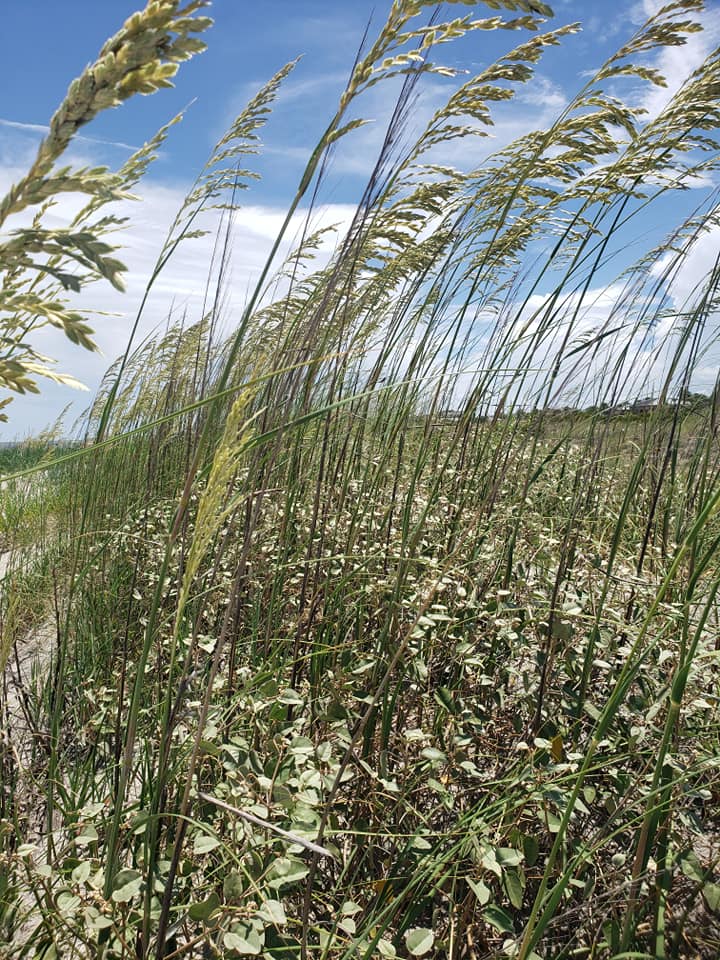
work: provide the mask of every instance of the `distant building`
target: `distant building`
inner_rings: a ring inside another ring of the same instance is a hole
[[[628,412],[628,406],[625,404],[618,404],[606,407],[600,411],[601,415],[606,418],[613,418],[622,416]]]
[[[632,413],[646,413],[655,409],[657,405],[655,398],[639,398],[632,402],[629,407],[629,411]]]

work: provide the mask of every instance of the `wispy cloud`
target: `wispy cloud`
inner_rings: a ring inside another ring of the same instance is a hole
[[[279,156],[286,160],[292,161],[298,164],[303,163],[307,163],[312,154],[312,150],[308,147],[303,147],[291,145],[275,145],[263,144],[262,149],[262,153],[272,156]]]
[[[48,125],[20,121],[10,120],[6,118],[0,118],[0,126],[5,128],[33,134],[46,135],[50,129]],[[77,135],[75,139],[83,142],[116,148],[133,152],[137,150],[138,146],[121,141],[111,140],[83,135]]]

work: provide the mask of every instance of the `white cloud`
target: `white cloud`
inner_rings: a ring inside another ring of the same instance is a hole
[[[720,224],[698,235],[688,244],[681,268],[675,272],[668,293],[678,310],[693,296],[715,265],[720,249]],[[674,260],[673,254],[667,254],[654,265],[653,274],[657,277],[663,277]]]
[[[90,353],[73,345],[58,330],[46,329],[39,332],[35,347],[58,361],[57,369],[74,375],[94,390],[111,360],[124,351],[145,287],[162,248],[169,227],[184,198],[186,189],[148,180],[134,191],[142,200],[114,205],[114,212],[130,217],[128,228],[114,235],[113,241],[120,246],[117,256],[127,265],[126,293],[120,293],[101,281],[85,289],[77,302],[80,308],[91,311],[88,317],[102,354]],[[202,225],[211,231],[207,236],[182,242],[158,278],[139,327],[137,342],[164,324],[171,311],[177,316],[187,310],[188,324],[200,318],[217,229],[220,223],[220,213],[212,212]],[[254,288],[287,212],[281,208],[255,204],[242,207],[237,213],[230,236],[232,252],[231,265],[226,280],[225,325],[236,323],[250,291]],[[9,437],[40,429],[53,421],[65,405],[71,402],[76,413],[87,404],[87,394],[79,394],[69,388],[59,388],[43,383],[41,397],[17,396],[9,410],[10,423],[0,427],[0,436]],[[312,229],[333,224],[348,225],[355,208],[346,204],[330,204],[314,210],[311,221]],[[63,196],[47,216],[47,226],[58,227],[68,224],[78,205],[77,197]],[[298,239],[307,215],[302,210],[295,215],[279,256],[287,253]],[[24,173],[22,166],[0,168],[0,197]],[[327,235],[319,251],[318,263],[327,262],[333,247],[332,235]],[[22,217],[6,223],[6,230],[22,225]]]
[[[515,102],[543,107],[543,114],[561,111],[568,103],[568,97],[564,90],[550,78],[540,73],[535,73],[532,79],[526,84],[520,87]]]
[[[667,258],[660,262],[644,286],[638,286],[638,279],[594,286],[581,294],[579,290],[563,291],[557,299],[548,293],[536,293],[518,310],[518,296],[505,308],[500,320],[487,316],[488,343],[465,359],[465,367],[486,372],[461,376],[453,401],[458,407],[462,400],[459,391],[466,391],[476,382],[484,382],[488,369],[497,367],[503,371],[490,378],[491,386],[484,394],[491,411],[505,387],[514,382],[510,398],[524,406],[536,403],[553,406],[615,403],[647,396],[658,396],[668,377],[676,354],[680,359],[671,378],[670,396],[679,389],[688,359],[689,341],[682,347],[681,334],[685,320],[684,311],[696,307],[705,290],[720,247],[720,228],[699,238],[664,287],[665,301],[652,289],[670,263]],[[693,364],[691,389],[709,393],[715,384],[720,366],[720,315],[716,314],[707,319]]]
[[[720,4],[712,3],[701,13],[693,16],[703,27],[702,32],[687,35],[686,43],[681,46],[662,47],[653,59],[653,66],[666,78],[667,87],[647,86],[638,105],[647,111],[647,120],[657,117],[673,96],[678,92],[694,70],[698,68],[720,41]],[[643,0],[642,9],[646,19],[653,16],[665,5],[665,0]]]

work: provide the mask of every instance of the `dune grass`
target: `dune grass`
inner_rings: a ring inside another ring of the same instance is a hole
[[[431,4],[396,0],[377,39],[366,43],[325,135],[312,153],[270,257],[230,335],[221,310],[233,215],[249,177],[245,165],[292,64],[274,76],[218,144],[171,228],[141,310],[152,310],[152,285],[175,248],[204,226],[209,206],[221,206],[207,311],[149,343],[131,344],[107,376],[84,424],[84,445],[57,452],[50,468],[17,462],[6,485],[45,476],[56,496],[42,497],[28,562],[1,601],[8,660],[3,698],[0,917],[3,957],[268,957],[627,958],[715,957],[720,949],[718,617],[720,494],[717,393],[693,394],[699,369],[717,360],[717,264],[686,303],[672,297],[693,242],[717,223],[716,196],[629,263],[617,259],[663,198],[717,166],[718,55],[713,53],[657,117],[646,119],[621,100],[621,84],[662,84],[645,55],[686,40],[702,4],[689,0],[668,5],[602,66],[549,129],[526,134],[471,171],[441,162],[447,144],[484,132],[494,104],[533,79],[533,64],[574,27],[547,30],[545,4],[506,0],[432,19]],[[388,133],[354,217],[328,257],[319,254],[314,211],[332,174],[331,155],[359,125],[363,92],[378,82],[398,96]],[[477,77],[456,84],[446,106],[411,137],[413,93],[427,74],[452,73],[429,59],[468,30],[506,30],[520,44]],[[22,585],[53,630],[44,666],[29,681],[9,655],[21,645]],[[612,302],[600,321],[593,319],[599,289]],[[624,409],[626,402],[653,394],[645,412]],[[285,255],[298,211],[306,224]],[[20,510],[10,527],[28,530]]]

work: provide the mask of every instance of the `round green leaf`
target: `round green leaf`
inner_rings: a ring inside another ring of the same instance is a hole
[[[307,866],[301,860],[294,858],[287,857],[276,860],[270,873],[270,878],[268,884],[271,889],[278,889],[283,886],[292,884],[305,878],[309,871]]]
[[[211,851],[220,845],[220,840],[215,837],[204,834],[198,834],[195,838],[193,846],[193,850],[196,855],[201,855]]]
[[[201,902],[192,904],[187,911],[192,920],[207,922],[220,906],[221,902],[217,894],[214,891],[207,899]]]
[[[405,934],[405,940],[407,948],[412,956],[422,956],[428,953],[432,949],[434,942],[434,934],[432,930],[427,928],[418,927],[409,929]]]
[[[380,955],[387,960],[394,960],[397,955],[395,948],[391,942],[384,939],[380,939],[377,944],[377,949]]]
[[[282,902],[274,899],[268,899],[263,902],[257,914],[260,918],[269,923],[278,926],[283,926],[287,921],[287,917]]]
[[[130,869],[123,869],[116,874],[113,880],[113,886],[112,899],[116,902],[122,903],[129,901],[140,892],[142,884],[142,879],[141,875],[138,871]]]
[[[223,938],[224,945],[228,950],[232,950],[239,954],[244,956],[251,955],[259,955],[262,951],[264,940],[264,936],[259,935],[257,931],[249,924],[238,924],[233,931],[226,932]]]
[[[225,878],[223,882],[223,893],[227,901],[239,900],[244,895],[245,889],[245,884],[243,876],[237,871],[231,871]]]

